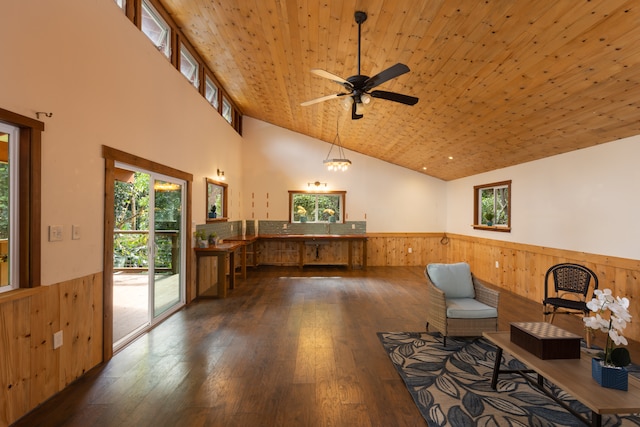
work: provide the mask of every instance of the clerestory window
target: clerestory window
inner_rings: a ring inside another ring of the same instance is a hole
[[[170,59],[171,55],[171,28],[164,20],[153,6],[146,1],[143,0],[142,5],[142,9],[141,30],[153,43],[156,47],[166,58]]]

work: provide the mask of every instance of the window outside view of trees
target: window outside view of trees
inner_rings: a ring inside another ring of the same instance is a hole
[[[164,55],[166,58],[170,58],[171,52],[170,39],[171,31],[169,26],[160,16],[153,6],[146,1],[142,1],[142,17],[141,30],[154,44]]]
[[[476,213],[474,216],[474,224],[489,227],[495,226],[510,229],[510,207],[511,181],[505,181],[503,182],[494,183],[474,187]]]
[[[343,222],[343,209],[345,196],[346,192],[316,193],[290,192],[290,214],[291,222],[330,223],[336,222],[339,223]]]
[[[207,179],[207,222],[212,222],[216,220],[224,220],[228,216],[226,199],[227,195],[227,186],[226,184]]]
[[[114,190],[114,212],[115,216],[114,253],[114,268],[148,268],[149,264],[148,254],[149,220],[150,199],[149,188],[150,175],[136,171],[132,182],[115,181]],[[181,219],[181,196],[180,191],[155,191],[155,211],[156,248],[155,269],[173,270],[176,266],[172,266],[172,238],[171,233],[157,233],[161,231],[177,232]]]
[[[17,240],[18,232],[16,219],[18,218],[17,205],[17,167],[18,163],[15,154],[17,146],[18,129],[0,122],[0,292],[6,291],[18,288],[17,265]]]

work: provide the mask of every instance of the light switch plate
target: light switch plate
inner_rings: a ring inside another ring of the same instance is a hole
[[[63,240],[63,226],[61,225],[53,225],[49,226],[49,240],[50,242],[61,241]]]
[[[72,240],[79,240],[80,238],[80,226],[78,225],[72,225]]]

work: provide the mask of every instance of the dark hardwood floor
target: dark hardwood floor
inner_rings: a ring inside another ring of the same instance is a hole
[[[379,331],[424,331],[426,288],[421,267],[371,268],[365,271],[337,269],[260,268],[249,272],[248,280],[239,280],[227,299],[197,300],[116,354],[110,362],[96,368],[17,422],[14,426],[323,426],[422,426],[426,425],[376,336]],[[500,329],[508,330],[511,321],[541,321],[541,305],[502,291],[500,309]],[[582,335],[581,320],[572,316],[562,316],[555,324]],[[640,345],[631,342],[632,360],[640,360]]]

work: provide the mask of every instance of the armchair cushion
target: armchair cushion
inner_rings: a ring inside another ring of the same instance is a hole
[[[446,298],[465,298],[474,299],[475,295],[469,263],[464,262],[450,264],[443,264],[435,263],[427,265],[427,272],[434,285],[445,293]]]
[[[454,298],[446,300],[446,312],[448,318],[470,319],[479,318],[494,318],[498,316],[497,309],[489,306],[472,298]]]

